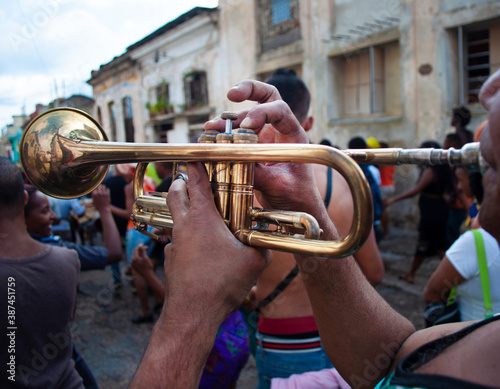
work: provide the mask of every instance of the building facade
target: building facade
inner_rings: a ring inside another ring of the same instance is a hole
[[[455,105],[467,105],[472,111],[473,117],[470,128],[474,129],[487,115],[477,102],[478,89],[487,76],[500,67],[500,2],[492,0],[469,1],[465,0],[386,0],[382,2],[342,0],[285,1],[257,0],[252,2],[234,0],[220,2],[221,43],[223,51],[230,47],[243,47],[232,71],[229,87],[243,77],[263,79],[273,70],[279,67],[294,67],[312,91],[312,113],[317,121],[311,136],[314,142],[326,137],[344,149],[352,136],[359,135],[386,140],[393,146],[416,147],[424,140],[431,139],[442,141],[446,132],[450,131],[450,111]],[[255,18],[241,16],[254,14]]]
[[[198,7],[193,9],[144,38],[128,47],[125,53],[93,72],[89,84],[93,86],[95,103],[95,117],[102,124],[110,139],[116,141],[139,142],[187,142],[203,131],[203,123],[216,113],[218,104],[214,100],[214,90],[217,86],[217,80],[221,79],[220,68],[218,16],[218,10]]]
[[[486,112],[480,105],[477,98],[479,88],[486,78],[500,67],[500,2],[492,0],[323,0],[221,0],[217,9],[195,8],[127,48],[126,52],[92,73],[89,84],[93,85],[95,104],[94,115],[103,125],[111,140],[143,142],[186,142],[195,140],[205,121],[225,110],[235,110],[251,107],[252,103],[234,104],[227,100],[226,93],[235,83],[246,78],[264,80],[278,67],[294,68],[309,87],[312,95],[311,114],[316,118],[310,137],[313,143],[325,138],[344,149],[352,137],[360,135],[386,141],[393,147],[417,148],[423,141],[432,139],[442,143],[446,133],[452,131],[450,112],[454,106],[465,105],[472,111],[471,131],[486,118]],[[402,166],[397,168],[396,187],[400,190],[414,183],[418,175],[417,168]],[[395,211],[404,215],[416,215],[416,203],[394,206]]]
[[[218,9],[196,8],[128,47],[125,53],[93,72],[89,83],[93,86],[96,105],[94,113],[112,139],[123,141],[154,141],[185,142],[195,137],[204,120],[226,109],[236,109],[241,106],[226,101],[226,90],[243,78],[264,79],[278,67],[292,67],[305,81],[313,93],[311,113],[317,121],[310,138],[315,142],[325,137],[343,148],[354,135],[372,136],[396,146],[417,147],[423,140],[434,139],[440,142],[450,129],[450,110],[460,104],[468,106],[473,113],[472,130],[484,119],[486,114],[477,101],[478,89],[487,76],[500,67],[500,2],[493,0],[386,0],[382,2],[342,0],[221,0]]]

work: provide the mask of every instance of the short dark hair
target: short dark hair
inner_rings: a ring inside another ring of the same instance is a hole
[[[5,157],[0,157],[0,207],[3,213],[8,213],[10,217],[24,208],[24,186],[21,171],[11,160]]]
[[[420,148],[434,148],[441,149],[442,147],[439,143],[433,140],[428,140],[421,143]]]
[[[307,87],[301,78],[296,73],[293,69],[278,68],[273,73],[265,82],[276,87],[278,90],[283,100],[287,103],[299,122],[303,122],[307,117],[310,104],[310,93]]]
[[[457,107],[453,108],[452,113],[453,118],[459,122],[462,126],[465,126],[469,124],[471,119],[471,114],[470,110],[466,107],[462,105]]]
[[[351,149],[364,149],[368,148],[367,144],[364,138],[363,138],[359,136],[355,136],[357,137],[353,137],[348,143],[348,148]]]

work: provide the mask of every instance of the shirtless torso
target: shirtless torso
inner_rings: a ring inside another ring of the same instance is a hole
[[[301,276],[296,276],[277,298],[261,309],[261,316],[268,318],[292,318],[312,315],[312,309]],[[346,236],[352,223],[353,205],[349,187],[338,171],[333,171],[331,194],[331,200],[328,207],[328,214],[335,222],[342,236]],[[256,291],[256,301],[263,301],[289,273],[294,267],[296,263],[293,255],[288,253],[273,251],[273,260],[258,279]],[[364,247],[355,254],[356,259],[363,272],[372,285],[378,284],[384,276],[384,266],[376,244],[373,230]],[[327,167],[320,165],[315,165],[314,169],[316,181],[322,197],[325,198],[327,191]]]

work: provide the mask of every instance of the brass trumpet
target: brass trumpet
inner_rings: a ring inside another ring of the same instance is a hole
[[[101,126],[88,114],[71,108],[58,108],[43,113],[31,122],[22,136],[20,150],[22,167],[29,180],[41,191],[51,196],[62,198],[81,197],[96,188],[104,179],[110,164],[138,162],[134,180],[134,191],[135,201],[131,217],[137,230],[145,231],[148,225],[160,228],[171,228],[173,223],[164,194],[148,196],[143,193],[143,180],[147,163],[157,161],[195,161],[204,162],[208,169],[213,188],[217,207],[231,230],[239,240],[248,245],[296,253],[324,256],[333,258],[347,256],[358,250],[369,235],[373,221],[370,189],[359,166],[350,158],[338,150],[323,146],[295,144],[257,144],[259,138],[250,131],[240,131],[234,134],[205,134],[200,144],[145,144],[109,142]],[[354,220],[348,235],[341,241],[318,241],[321,231],[317,222],[313,217],[305,213],[253,208],[253,168],[255,162],[290,162],[317,163],[328,165],[341,172],[347,181],[353,194],[354,208]],[[286,232],[282,227],[293,227],[304,230],[304,234],[294,235]],[[268,225],[274,225],[276,229],[271,231]]]
[[[461,164],[469,168],[479,169],[484,163],[479,153],[477,144],[469,145],[464,151],[383,149],[379,150],[347,150],[343,152],[327,146],[298,144],[258,144],[258,137],[249,130],[241,130],[235,133],[204,133],[199,144],[147,144],[108,142],[104,130],[91,116],[82,111],[70,108],[58,108],[42,113],[29,124],[21,139],[20,150],[22,167],[29,180],[41,191],[48,195],[61,198],[71,198],[80,197],[91,192],[103,181],[111,164],[138,162],[134,180],[135,201],[131,217],[136,229],[144,233],[148,225],[159,228],[173,228],[173,221],[166,203],[166,194],[156,193],[152,196],[143,194],[143,179],[148,163],[157,161],[188,162],[204,162],[214,189],[214,196],[218,210],[236,237],[244,243],[253,246],[301,254],[338,258],[353,254],[361,247],[369,235],[373,221],[373,208],[370,190],[363,173],[356,162],[377,164],[418,163],[442,163]],[[290,162],[326,164],[339,171],[349,185],[353,198],[354,212],[352,226],[347,236],[339,241],[319,241],[321,231],[317,222],[312,216],[304,213],[253,208],[253,171],[255,162]],[[293,227],[304,230],[303,234],[289,234],[282,227]],[[270,224],[275,226],[275,230],[268,229]]]

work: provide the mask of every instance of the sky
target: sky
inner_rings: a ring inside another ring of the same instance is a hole
[[[12,115],[27,114],[34,112],[36,103],[46,104],[58,97],[68,97],[74,94],[92,95],[92,89],[86,82],[90,77],[91,72],[125,52],[126,48],[187,11],[197,6],[216,7],[219,0],[8,0],[0,3],[0,133],[7,124],[12,123]]]

